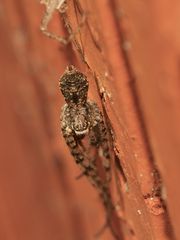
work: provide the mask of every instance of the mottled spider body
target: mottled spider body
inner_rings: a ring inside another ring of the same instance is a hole
[[[110,197],[108,189],[108,183],[110,179],[110,159],[108,143],[107,138],[107,133],[102,114],[97,105],[97,104],[91,101],[87,100],[88,86],[88,82],[86,76],[80,72],[76,70],[76,68],[70,65],[60,79],[60,88],[66,102],[62,109],[61,120],[61,126],[62,132],[66,142],[70,149],[72,155],[74,156],[76,163],[80,165],[83,172],[90,180],[93,185],[99,190],[102,197],[105,205],[109,205],[109,199]],[[89,152],[89,148],[96,147],[98,154],[102,151],[102,166],[105,172],[105,180],[102,179],[99,174],[96,161],[97,159],[97,155],[90,156]],[[84,139],[89,140],[84,143]]]
[[[62,77],[60,79],[60,88],[68,105],[83,105],[87,100],[88,86],[88,82],[86,76],[80,72],[76,70],[73,66],[69,66],[66,70]]]

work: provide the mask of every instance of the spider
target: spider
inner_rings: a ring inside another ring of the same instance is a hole
[[[63,136],[75,160],[75,161],[80,167],[84,175],[88,177],[94,187],[98,189],[103,200],[103,202],[106,207],[110,205],[110,195],[108,185],[111,177],[110,172],[110,156],[108,143],[107,136],[107,130],[103,118],[102,114],[99,108],[95,102],[91,101],[87,98],[88,88],[88,82],[86,76],[82,73],[77,70],[74,66],[70,65],[66,69],[64,73],[60,79],[60,89],[65,99],[66,103],[62,108],[61,119],[61,128]],[[99,156],[102,161],[102,167],[105,175],[104,180],[98,170],[97,165],[97,159]],[[92,148],[97,150],[95,155],[91,153]]]

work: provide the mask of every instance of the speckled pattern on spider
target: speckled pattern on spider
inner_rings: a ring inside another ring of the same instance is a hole
[[[107,131],[106,127],[104,123],[102,114],[99,108],[95,102],[88,100],[87,96],[88,92],[88,82],[86,76],[82,73],[77,70],[74,66],[70,65],[66,69],[64,73],[60,79],[60,88],[66,102],[62,108],[61,119],[61,129],[65,140],[74,158],[76,163],[81,167],[83,174],[87,176],[90,181],[99,191],[105,205],[109,205],[109,201],[110,197],[109,195],[108,184],[111,178],[110,171],[110,158],[108,142],[107,137]],[[102,165],[105,171],[105,181],[99,175],[96,164],[96,157],[89,157],[87,148],[81,141],[86,137],[88,138],[89,146],[98,150],[98,153],[102,152]]]

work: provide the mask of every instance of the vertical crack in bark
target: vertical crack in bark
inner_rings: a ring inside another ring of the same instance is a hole
[[[162,178],[157,166],[154,158],[153,153],[149,139],[148,133],[144,119],[143,113],[138,95],[138,91],[135,84],[135,79],[136,77],[134,72],[131,66],[130,60],[127,52],[124,47],[123,49],[122,43],[126,41],[126,33],[118,22],[120,21],[117,17],[116,11],[117,7],[116,4],[116,0],[114,0],[110,2],[110,4],[111,8],[114,13],[115,19],[114,21],[117,27],[116,27],[119,37],[123,56],[126,69],[129,76],[130,82],[129,86],[130,86],[132,94],[136,108],[137,115],[141,126],[141,130],[143,134],[145,142],[147,153],[148,151],[149,158],[151,161],[152,168],[154,169],[154,181],[152,193],[149,195],[153,196],[157,196],[159,197],[163,207],[166,212],[165,224],[164,229],[167,235],[170,239],[175,239],[167,207],[165,202],[162,196]]]

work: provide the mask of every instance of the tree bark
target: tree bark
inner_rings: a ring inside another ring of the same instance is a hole
[[[180,46],[178,26],[179,18],[179,1],[172,4],[162,1],[136,2],[121,0],[100,0],[96,1],[71,0],[67,1],[66,11],[60,14],[57,9],[53,15],[49,27],[51,31],[60,35],[73,36],[71,41],[66,47],[42,34],[39,29],[41,20],[45,10],[44,6],[37,2],[4,0],[0,5],[0,24],[1,30],[0,39],[1,43],[0,48],[0,85],[1,110],[0,127],[0,167],[1,171],[0,178],[0,210],[1,216],[0,239],[34,240],[67,239],[90,240],[103,225],[106,220],[106,214],[96,191],[84,177],[76,181],[80,172],[68,150],[60,131],[60,109],[64,102],[58,87],[59,78],[67,65],[72,64],[87,75],[90,86],[89,98],[94,100],[102,110],[109,130],[109,138],[112,148],[112,176],[111,191],[116,209],[115,216],[110,217],[117,239],[158,240],[180,239],[180,229],[179,204],[180,191],[176,184],[179,180],[179,141],[180,137],[179,90],[178,54]],[[111,229],[107,228],[100,238],[109,240],[114,239]],[[81,24],[83,17],[85,21]]]

